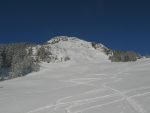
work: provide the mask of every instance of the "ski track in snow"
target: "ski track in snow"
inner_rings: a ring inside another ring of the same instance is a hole
[[[27,112],[25,113],[40,113],[40,111],[43,111],[47,109],[59,109],[59,106],[66,105],[68,106],[66,107],[64,107],[64,109],[65,113],[81,113],[90,109],[97,108],[109,105],[115,103],[125,100],[126,101],[134,108],[137,113],[147,113],[142,107],[141,105],[136,102],[133,98],[136,97],[144,96],[145,95],[150,94],[150,92],[140,93],[142,94],[137,94],[130,96],[125,95],[130,92],[138,90],[149,89],[150,87],[144,87],[132,89],[124,92],[122,92],[109,86],[107,86],[108,82],[107,82],[103,84],[103,87],[106,89],[110,89],[116,92],[108,95],[97,97],[78,100],[73,101],[64,103],[62,101],[66,99],[68,99],[73,97],[75,96],[70,96],[63,98],[57,100],[56,103],[57,104],[44,106],[43,107],[35,109],[35,110]],[[85,103],[97,101],[97,99],[100,99],[112,97],[115,95],[121,95],[122,97],[122,98],[111,101],[104,104],[97,105],[89,107],[85,109],[80,110],[75,112],[72,112],[70,109],[76,106],[80,105],[84,105]],[[82,84],[83,85],[92,86],[96,86],[91,83],[91,82],[99,80],[103,80],[100,78],[81,78],[77,79],[71,79],[65,82],[71,82],[77,84],[77,86]],[[103,89],[99,89],[95,90],[91,90],[87,92],[84,93],[85,96],[86,94],[100,90],[100,91]],[[114,78],[116,82],[117,81],[120,79],[116,76],[115,77],[108,77],[110,78]],[[95,75],[103,75],[108,76],[110,75],[104,74],[92,74]],[[118,74],[122,74],[121,72]],[[84,81],[85,79],[85,82],[81,82]],[[79,96],[79,95],[80,94],[76,95]],[[70,87],[72,87],[71,85]],[[83,95],[82,93],[81,95]]]
[[[58,104],[54,105],[49,105],[39,108],[36,109],[32,111],[26,113],[39,113],[40,111],[44,111],[46,109],[55,108],[61,105],[71,104],[76,105],[81,102],[82,103],[87,103],[87,102],[92,100],[96,101],[98,99],[103,98],[112,97],[117,94],[121,94],[123,97],[121,99],[115,100],[105,104],[102,104],[94,106],[84,109],[80,111],[74,112],[76,113],[85,111],[93,108],[105,106],[111,104],[122,101],[123,100],[124,100],[128,101],[130,105],[132,105],[133,108],[139,113],[146,113],[146,112],[140,105],[136,103],[137,102],[132,99],[133,98],[139,96],[143,96],[149,94],[150,94],[150,92],[139,94],[134,95],[129,97],[127,97],[123,94],[119,92],[117,93],[116,93],[104,96],[98,97],[87,99],[75,101],[65,103],[61,103],[62,100],[66,99],[71,97],[72,96],[68,97],[67,97],[60,99],[56,102]],[[69,112],[71,107],[74,107],[71,105],[63,109],[67,109],[68,112],[66,113],[71,113],[73,112]],[[80,105],[82,105],[81,103]]]
[[[5,113],[11,113],[11,110],[15,110],[12,113],[29,113],[85,113],[91,110],[99,108],[107,107],[111,105],[114,105],[120,102],[125,102],[137,113],[149,113],[146,108],[141,105],[140,101],[136,100],[136,98],[140,98],[150,94],[150,84],[148,84],[150,78],[148,77],[150,73],[149,69],[150,65],[150,59],[127,63],[110,63],[108,60],[108,56],[104,54],[101,49],[97,50],[92,47],[90,42],[83,41],[78,39],[69,39],[69,41],[63,41],[59,43],[53,44],[52,48],[58,57],[59,61],[63,57],[68,56],[72,59],[64,64],[59,63],[53,64],[43,63],[41,67],[41,71],[30,75],[30,76],[20,78],[20,80],[14,79],[0,84],[0,102],[0,113],[1,109],[8,112],[2,112]],[[9,99],[15,101],[9,104]],[[10,107],[10,110],[7,110],[7,107]],[[20,105],[21,109],[16,105]],[[139,84],[135,83],[139,81]],[[125,105],[120,107],[126,107]],[[49,45],[45,45],[48,47]],[[37,103],[35,102],[37,99]],[[118,109],[116,105],[116,109]]]

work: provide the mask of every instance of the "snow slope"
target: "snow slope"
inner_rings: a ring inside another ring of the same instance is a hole
[[[99,48],[96,49],[92,47],[92,46],[91,42],[88,42],[75,37],[59,36],[60,37],[55,37],[49,41],[44,45],[46,48],[50,48],[51,53],[57,56],[58,58],[58,60],[65,59],[63,58],[68,57],[72,60],[71,61],[76,63],[79,62],[85,62],[89,61],[87,62],[93,61],[91,62],[95,61],[95,62],[99,61],[104,62],[108,61],[108,57],[103,51],[105,50],[103,50],[105,46],[101,44],[99,44]]]
[[[59,43],[55,43],[53,49],[59,56],[63,55],[59,50],[68,50],[64,55],[68,55],[71,56],[71,60],[67,62],[57,63],[41,63],[41,70],[38,72],[32,73],[24,77],[17,78],[12,80],[8,80],[0,83],[0,113],[149,113],[150,111],[149,104],[150,106],[150,69],[149,71],[150,63],[150,59],[141,59],[136,62],[120,63],[112,63],[107,60],[107,56],[100,50],[94,50],[88,42],[83,41],[76,39],[69,39],[70,41],[64,41]],[[48,42],[45,46],[47,46],[52,42]],[[74,41],[72,44],[71,41]]]

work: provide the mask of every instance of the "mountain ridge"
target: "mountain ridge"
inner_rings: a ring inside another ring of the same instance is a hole
[[[50,63],[52,64],[57,63],[69,62],[75,64],[99,63],[114,62],[122,62],[135,61],[139,58],[141,58],[135,52],[125,51],[120,51],[112,50],[100,43],[89,42],[75,37],[62,36],[58,36],[49,40],[45,43],[41,44],[32,44],[20,43],[4,45],[0,45],[0,80],[8,79],[13,78],[20,76],[23,76],[34,71],[38,71],[40,68],[41,63],[45,62]]]
[[[108,55],[105,54],[105,49],[109,49],[107,47],[102,44],[96,44],[95,42],[95,48],[92,44],[92,42],[90,42],[80,39],[76,37],[60,36],[58,36],[51,39],[52,40],[47,41],[47,43],[42,46],[44,46],[48,48],[49,47],[50,47],[52,52],[58,56],[61,55],[66,55],[70,56],[70,60],[72,56],[75,59],[76,56],[77,58],[78,54],[81,59],[83,56],[92,56],[91,57],[91,59],[93,55],[94,56],[96,54],[100,54],[102,55],[103,53],[103,57],[107,57],[108,60]],[[86,60],[89,59],[90,59],[89,57],[86,59],[86,57],[85,58]],[[81,60],[84,60],[84,57],[83,59]]]

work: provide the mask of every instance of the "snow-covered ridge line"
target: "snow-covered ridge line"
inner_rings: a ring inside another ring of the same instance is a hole
[[[100,62],[102,58],[104,61],[108,60],[108,55],[105,54],[105,50],[108,48],[103,45],[104,44],[98,44],[90,42],[85,41],[80,39],[76,37],[61,36],[57,36],[46,42],[45,44],[41,45],[40,46],[41,47],[42,47],[47,50],[45,51],[50,51],[51,53],[49,60],[53,59],[54,60],[48,62],[62,62],[68,60],[69,60],[73,61],[78,62],[81,57],[82,61],[82,62],[95,60],[95,56],[97,60],[98,57]],[[35,57],[39,48],[39,45],[38,47],[35,47],[34,49]]]
[[[50,49],[47,51],[50,51],[54,56],[52,56],[52,62],[60,62],[67,61],[64,59],[68,59],[72,61],[79,62],[81,61],[84,62],[90,61],[95,62],[95,61],[99,62],[100,61],[104,61],[109,60],[113,62],[123,62],[134,61],[138,61],[136,60],[142,57],[137,53],[133,51],[129,51],[113,50],[108,48],[104,45],[100,43],[90,42],[80,39],[76,37],[61,36],[57,36],[48,41],[42,46],[47,49]],[[79,61],[79,59],[83,59],[81,60]],[[55,57],[55,60],[54,58]],[[98,60],[95,60],[96,59]]]
[[[17,44],[0,45],[0,80],[3,80],[13,78],[20,76],[23,76],[34,71],[38,71],[41,63],[45,62],[54,64],[55,63],[61,64],[65,62],[70,63],[78,64],[97,63],[104,63],[112,61],[117,62],[119,62],[136,61],[139,56],[134,52],[126,51],[128,52],[120,51],[113,51],[102,44],[100,43],[89,42],[75,37],[61,36],[57,36],[59,37],[55,37],[43,44],[38,45],[32,44],[21,43]]]
[[[46,42],[48,43],[52,43],[56,41],[56,42],[59,41],[66,41],[77,40],[81,40],[79,38],[75,37],[62,36],[57,36],[52,38],[48,41]]]
[[[99,62],[104,62],[108,61],[108,57],[103,51],[103,49],[100,44],[100,46],[93,46],[91,42],[88,42],[75,37],[59,36],[53,38],[46,43],[42,44],[37,44],[39,45],[33,44],[20,43],[4,45],[0,45],[0,80],[4,80],[14,78],[19,76],[23,76],[34,71],[38,71],[41,64],[41,63],[45,62],[50,63],[62,63],[67,62],[67,61],[76,63]]]

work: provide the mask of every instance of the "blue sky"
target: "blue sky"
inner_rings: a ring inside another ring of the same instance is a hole
[[[150,40],[150,2],[147,0],[0,0],[0,43],[26,42],[36,42],[34,43],[44,42],[50,39],[51,37],[59,35],[75,36],[90,41],[100,42],[111,48],[115,49],[128,50],[133,50],[138,52],[142,54],[149,54],[150,50],[149,46]]]

